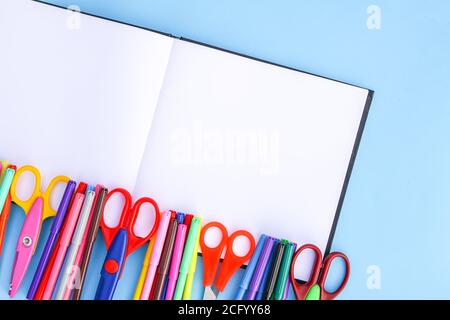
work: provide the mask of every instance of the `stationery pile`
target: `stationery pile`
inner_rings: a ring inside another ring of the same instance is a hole
[[[95,300],[112,300],[128,256],[138,248],[149,243],[134,296],[134,300],[173,300],[190,299],[199,248],[202,252],[204,268],[203,282],[205,299],[217,299],[235,273],[248,262],[246,269],[236,296],[237,300],[286,300],[292,283],[297,299],[334,299],[344,288],[348,280],[350,266],[347,257],[341,253],[331,253],[322,261],[322,254],[315,245],[303,245],[296,253],[296,244],[262,235],[257,244],[252,234],[244,229],[229,234],[225,226],[218,222],[210,222],[203,227],[201,217],[174,211],[160,212],[158,205],[152,198],[144,197],[133,202],[132,196],[127,190],[120,188],[110,191],[101,185],[91,186],[83,182],[77,183],[64,176],[55,176],[46,189],[41,189],[41,175],[38,169],[28,165],[19,169],[3,160],[0,164],[1,175],[0,196],[0,251],[12,202],[21,207],[27,215],[16,244],[16,254],[12,271],[9,292],[10,297],[14,297],[22,283],[38,243],[42,222],[49,217],[55,217],[27,295],[27,299],[42,300],[80,300],[93,246],[100,226],[108,249],[102,268],[101,275],[95,296]],[[295,280],[294,269],[298,257],[304,250],[311,250],[317,255],[311,279],[301,285]],[[340,287],[333,294],[325,290],[324,285],[331,263],[336,258],[342,258],[346,265],[346,274]],[[18,194],[20,177],[29,172],[34,176],[34,186],[30,198],[22,201]],[[136,231],[139,215],[144,204],[153,215],[151,225],[145,234]],[[118,222],[112,225],[108,218],[110,209],[109,205],[117,196],[124,200]],[[61,183],[66,185],[57,211],[51,208],[50,198],[56,186]],[[244,255],[236,255],[234,245],[239,236],[248,239],[249,247]],[[221,239],[216,247],[207,246],[206,233],[213,229],[219,230]]]
[[[266,235],[262,235],[259,240],[254,254],[248,265],[238,292],[236,296],[236,300],[286,300],[289,294],[290,282],[289,274],[292,258],[297,244],[284,240],[279,240]]]

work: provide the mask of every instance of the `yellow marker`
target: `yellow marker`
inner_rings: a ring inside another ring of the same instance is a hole
[[[192,289],[194,277],[196,269],[198,253],[199,243],[200,234],[201,228],[200,229],[197,238],[194,251],[193,256],[186,281],[185,287],[183,293],[182,300],[190,300],[191,298]],[[200,216],[200,226],[202,222],[201,217]]]
[[[143,288],[146,276],[148,269],[152,251],[155,240],[155,237],[152,237],[149,244],[145,255],[144,260],[139,278],[135,291],[133,298],[133,300],[140,300],[141,293]]]

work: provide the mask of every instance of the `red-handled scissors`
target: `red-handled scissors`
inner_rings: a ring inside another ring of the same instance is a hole
[[[320,250],[316,245],[308,244],[300,247],[294,255],[291,266],[290,273],[291,280],[297,300],[333,300],[343,291],[348,281],[350,274],[350,263],[348,257],[344,254],[340,252],[334,252],[329,254],[324,260]],[[310,278],[306,283],[298,283],[295,278],[294,271],[297,260],[300,254],[306,250],[312,250],[315,255],[315,260]],[[333,260],[338,258],[341,258],[344,262],[346,267],[344,278],[340,286],[333,292],[328,292],[325,288],[325,284],[328,273]]]
[[[129,192],[124,189],[118,188],[110,192],[106,199],[106,203],[110,200],[113,195],[119,194],[123,196],[125,202],[121,214],[118,225],[114,227],[109,227],[105,221],[105,214],[103,214],[101,222],[101,227],[108,251],[101,273],[101,277],[95,297],[96,300],[111,300],[123,270],[128,255],[147,242],[154,234],[158,227],[160,215],[157,203],[151,198],[145,197],[138,200],[132,206],[132,198]],[[137,236],[134,230],[136,222],[143,204],[150,204],[153,208],[155,214],[153,227],[145,237]]]
[[[229,236],[226,228],[220,222],[210,222],[203,227],[200,234],[200,245],[202,252],[204,267],[204,272],[203,285],[205,288],[203,300],[216,300],[220,292],[224,290],[228,282],[235,272],[251,258],[255,249],[255,240],[252,234],[244,230],[238,230]],[[209,247],[206,245],[205,238],[206,232],[211,228],[218,228],[222,235],[222,239],[218,246],[214,248]],[[246,237],[250,243],[250,248],[246,255],[242,256],[236,255],[233,250],[233,242],[240,236]],[[227,248],[216,282],[215,279],[222,253],[226,246]]]

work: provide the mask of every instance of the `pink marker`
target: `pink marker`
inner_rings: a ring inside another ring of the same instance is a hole
[[[76,193],[71,209],[67,218],[67,222],[62,234],[59,246],[56,249],[56,254],[53,267],[48,280],[42,299],[45,300],[50,300],[52,296],[64,259],[67,250],[70,244],[71,239],[77,222],[78,217],[82,207],[85,195],[81,193]]]
[[[167,232],[168,227],[171,217],[171,211],[166,211],[162,213],[159,226],[155,240],[155,244],[154,245],[149,263],[149,265],[144,284],[143,288],[141,293],[140,300],[148,300],[150,295],[158,265],[160,260]]]
[[[172,300],[174,293],[179,272],[180,265],[184,249],[185,240],[186,238],[187,226],[181,223],[178,227],[174,246],[168,280],[166,292],[165,300]]]
[[[81,261],[83,257],[84,251],[86,246],[86,242],[89,229],[90,228],[86,227],[83,235],[82,240],[76,255],[73,265],[72,273],[70,275],[68,283],[69,284],[66,288],[62,300],[69,300],[79,272],[81,265]],[[102,185],[97,185],[95,189],[95,196],[89,217],[87,224],[86,226],[90,226],[92,220],[96,202],[97,202],[100,191],[103,187]]]

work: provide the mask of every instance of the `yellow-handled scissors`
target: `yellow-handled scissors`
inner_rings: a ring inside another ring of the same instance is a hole
[[[53,178],[45,191],[41,191],[41,175],[38,169],[32,166],[28,165],[18,169],[14,177],[11,187],[11,195],[12,201],[23,209],[27,216],[23,225],[16,246],[16,254],[12,271],[9,292],[10,298],[16,294],[25,275],[28,267],[37,245],[42,224],[45,219],[56,215],[56,211],[51,206],[51,194],[58,183],[67,183],[70,179],[64,176],[58,176]],[[35,180],[34,190],[28,200],[22,200],[17,195],[17,185],[20,178],[26,172],[33,173]]]

